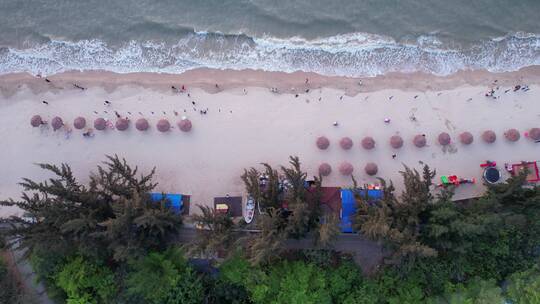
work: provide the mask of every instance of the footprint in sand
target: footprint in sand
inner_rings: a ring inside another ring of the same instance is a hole
[[[450,120],[446,119],[445,120],[445,124],[448,129],[452,131],[457,129],[456,128],[456,127]]]
[[[455,145],[451,144],[452,145],[444,146],[442,148],[443,153],[447,153],[454,154],[458,152],[458,148]]]

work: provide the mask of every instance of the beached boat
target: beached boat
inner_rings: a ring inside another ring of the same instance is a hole
[[[245,222],[249,224],[250,223],[251,223],[254,217],[255,211],[255,202],[253,198],[252,197],[248,197],[246,204],[244,218]]]

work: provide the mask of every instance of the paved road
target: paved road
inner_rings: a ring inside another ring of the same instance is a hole
[[[371,241],[360,235],[356,234],[340,234],[333,243],[333,248],[338,251],[352,254],[356,263],[361,267],[364,273],[370,273],[375,270],[377,266],[381,263],[383,256],[383,251],[381,246],[375,242]],[[288,240],[286,243],[287,248],[292,249],[306,249],[313,248],[313,238],[305,238],[307,239],[295,240]],[[183,228],[180,232],[179,237],[179,241],[183,243],[193,241],[196,237],[196,229],[192,228]]]

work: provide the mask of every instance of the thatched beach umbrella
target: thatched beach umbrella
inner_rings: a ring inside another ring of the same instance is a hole
[[[317,138],[316,143],[316,144],[319,149],[324,150],[328,148],[330,144],[329,140],[325,136],[321,136]]]
[[[495,142],[496,140],[496,135],[494,131],[490,130],[483,131],[482,138],[485,142],[490,144]]]
[[[342,149],[347,150],[351,149],[353,145],[353,142],[351,138],[347,137],[343,137],[340,141],[340,145]]]
[[[365,172],[369,175],[372,176],[377,174],[378,170],[378,166],[374,163],[370,162],[371,163],[366,164],[365,168]]]
[[[136,129],[140,131],[145,131],[149,128],[149,124],[147,120],[144,118],[140,118],[136,121],[135,125]]]
[[[40,115],[34,115],[31,119],[31,126],[34,127],[38,127],[43,124],[43,121]]]
[[[101,131],[106,129],[107,125],[106,120],[103,118],[96,118],[94,122],[94,128]]]
[[[64,125],[63,121],[60,117],[56,116],[58,117],[54,117],[51,122],[51,125],[54,131],[58,130],[59,129]]]
[[[395,135],[390,138],[390,144],[394,149],[398,149],[402,147],[403,145],[403,141],[402,137],[398,135]]]
[[[463,144],[468,145],[472,143],[474,139],[473,135],[470,132],[466,131],[464,132],[462,132],[459,136],[460,142]]]
[[[439,134],[438,139],[439,144],[445,146],[450,144],[451,140],[451,138],[449,134],[445,132],[443,132]]]
[[[86,121],[84,117],[76,117],[73,124],[74,128],[79,129],[83,129],[86,125]]]
[[[351,164],[347,162],[342,162],[339,167],[339,170],[342,175],[351,175],[354,169],[352,165],[353,164]]]
[[[170,130],[170,124],[168,120],[164,119],[160,119],[157,124],[157,129],[161,132],[166,132]]]
[[[536,141],[536,140],[540,140],[540,128],[533,128],[529,130],[529,138]]]
[[[375,141],[372,137],[368,136],[366,137],[364,137],[361,142],[362,147],[367,150],[373,149],[375,146]]]
[[[327,163],[322,163],[319,167],[319,174],[323,176],[329,176],[332,171],[332,170],[331,166]]]
[[[179,129],[184,132],[189,132],[192,128],[192,124],[190,120],[188,119],[183,119],[179,121],[178,124]]]
[[[520,132],[516,129],[513,128],[508,130],[504,133],[505,138],[510,141],[513,142],[515,142],[519,140],[520,138]]]
[[[115,125],[117,130],[122,131],[124,131],[128,129],[129,125],[129,121],[127,119],[123,118],[118,118]]]
[[[426,136],[422,134],[417,134],[413,139],[413,143],[416,147],[421,148],[425,146],[426,144]]]

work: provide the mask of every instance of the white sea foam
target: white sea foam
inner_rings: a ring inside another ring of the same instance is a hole
[[[223,69],[242,69],[246,68],[290,72],[299,70],[331,75],[356,76],[372,76],[396,71],[407,72],[421,71],[441,75],[447,75],[462,70],[486,69],[490,71],[513,71],[527,66],[540,64],[540,36],[536,34],[518,33],[480,42],[461,49],[450,48],[438,38],[436,33],[420,36],[412,42],[400,42],[388,37],[362,33],[356,33],[309,40],[297,37],[282,39],[273,37],[251,38],[244,35],[225,35],[217,33],[195,32],[181,38],[174,45],[147,41],[142,42],[130,41],[119,47],[111,47],[101,40],[63,41],[55,41],[25,49],[4,48],[0,50],[0,73],[21,72],[41,73],[46,75],[69,70],[93,70],[100,69],[123,73],[144,71],[155,72],[180,73],[193,68],[204,67]]]

